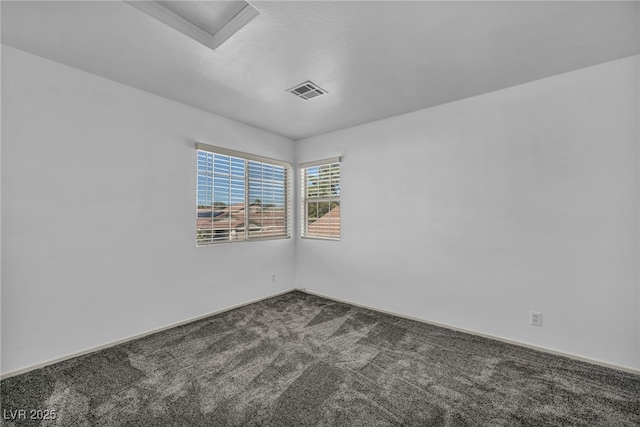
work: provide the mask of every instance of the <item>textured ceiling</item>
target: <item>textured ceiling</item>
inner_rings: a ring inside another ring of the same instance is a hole
[[[261,13],[215,52],[129,5],[119,1],[23,2],[2,1],[2,43],[195,107],[294,139],[299,139],[472,96],[640,53],[640,15],[638,2],[429,2],[333,2],[251,2]],[[307,102],[285,91],[309,79],[330,93]]]

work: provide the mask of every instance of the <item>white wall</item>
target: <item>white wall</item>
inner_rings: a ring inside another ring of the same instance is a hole
[[[639,139],[638,60],[636,56],[441,106],[300,141],[296,153],[299,163],[342,154],[342,238],[341,242],[304,240],[297,243],[297,285],[317,292],[382,309],[631,368],[640,368],[639,216]],[[543,328],[528,325],[530,310],[543,312]]]
[[[294,287],[292,262],[295,243],[293,239],[195,248],[195,140],[288,161],[294,160],[294,144],[289,140],[161,98],[3,45],[2,54],[2,370],[3,374]],[[271,284],[271,272],[278,274],[276,284]]]
[[[2,50],[2,373],[6,373],[298,286],[351,301],[624,366],[640,368],[639,189],[638,56],[310,139],[298,143],[4,46]],[[343,237],[340,242],[285,240],[196,248],[194,244],[195,140],[285,160],[305,161],[343,155]],[[529,310],[543,311],[543,328],[528,325]],[[276,284],[269,282],[272,271],[279,276]]]

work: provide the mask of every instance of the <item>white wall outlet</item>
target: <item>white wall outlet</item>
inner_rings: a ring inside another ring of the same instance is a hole
[[[272,273],[271,278],[271,283],[275,283],[276,281],[276,274],[274,273]]]
[[[530,324],[536,326],[542,326],[542,313],[540,312],[531,311],[530,314]]]

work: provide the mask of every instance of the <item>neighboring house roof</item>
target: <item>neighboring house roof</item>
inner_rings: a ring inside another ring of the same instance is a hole
[[[244,204],[235,204],[220,211],[208,214],[206,209],[198,209],[197,222],[197,230],[230,230],[243,231],[245,226],[245,211]],[[284,208],[263,208],[258,204],[251,204],[249,214],[249,227],[253,232],[257,229],[267,233],[275,233],[279,234],[284,231],[286,224],[286,214]]]
[[[223,214],[231,212],[232,215],[237,214],[245,210],[245,204],[243,203],[236,203],[232,205],[224,208],[219,211]],[[255,206],[255,204],[251,204],[250,206]]]
[[[307,234],[311,236],[331,237],[340,238],[340,206],[338,205],[312,223],[307,226]]]

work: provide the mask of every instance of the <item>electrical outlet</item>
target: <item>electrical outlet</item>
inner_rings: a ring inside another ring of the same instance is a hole
[[[271,283],[275,283],[276,281],[276,275],[274,272],[271,276]]]
[[[542,313],[540,312],[531,311],[530,314],[530,324],[536,326],[542,326]]]

